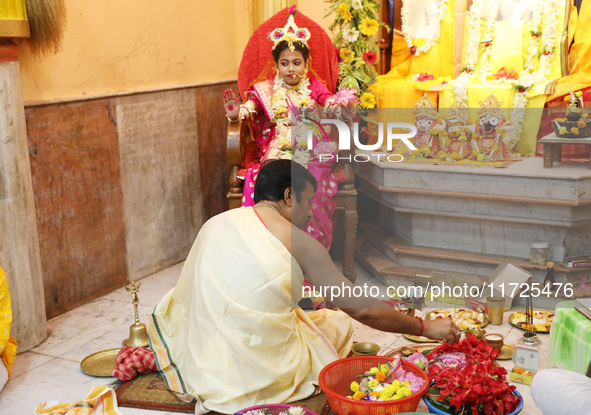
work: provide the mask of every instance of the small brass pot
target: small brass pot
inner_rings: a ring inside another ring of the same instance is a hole
[[[351,346],[351,350],[354,356],[375,355],[380,351],[380,346],[374,343],[370,342],[359,342],[361,343],[356,343]]]

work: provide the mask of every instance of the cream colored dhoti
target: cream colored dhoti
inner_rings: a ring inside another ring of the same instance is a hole
[[[297,293],[303,281],[302,271],[283,244],[270,233],[250,206],[223,213],[211,219],[202,227],[183,268],[176,287],[164,296],[156,307],[149,324],[150,344],[168,387],[185,400],[197,399],[196,414],[214,410],[224,413],[233,413],[243,408],[258,404],[291,402],[305,398],[314,392],[320,370],[329,363],[348,354],[352,340],[352,327],[350,317],[340,311],[322,310],[308,314],[292,303],[292,279],[294,288],[294,301],[300,300]]]

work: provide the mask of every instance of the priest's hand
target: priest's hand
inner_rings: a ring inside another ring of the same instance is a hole
[[[234,93],[232,89],[226,89],[223,96],[224,108],[227,116],[230,120],[237,121],[239,118],[240,108],[240,104]]]
[[[446,318],[433,320],[424,320],[423,336],[424,336],[430,339],[439,340],[446,340],[447,344],[452,344],[456,342],[460,338],[455,334],[461,331],[459,327],[453,323],[451,317]]]

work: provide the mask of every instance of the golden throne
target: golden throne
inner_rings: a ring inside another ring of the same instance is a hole
[[[333,244],[330,251],[334,256],[343,258],[343,274],[351,281],[355,281],[354,255],[358,216],[356,207],[357,193],[354,183],[354,175],[351,163],[354,154],[352,150],[340,150],[338,166],[345,172],[346,180],[340,184],[335,197],[336,207],[333,219]],[[241,62],[238,77],[238,85],[241,96],[245,99],[246,92],[252,84],[261,80],[261,76],[272,62],[271,54],[272,42],[267,36],[274,28],[284,26],[289,9],[284,9],[259,26],[252,35],[245,49]],[[243,184],[237,176],[240,169],[244,168],[247,154],[252,147],[257,145],[251,130],[250,121],[228,122],[227,139],[227,158],[230,169],[229,190],[227,197],[230,209],[240,207],[242,198]],[[298,11],[295,17],[296,24],[301,27],[307,27],[312,35],[310,42],[310,57],[315,73],[319,79],[323,81],[331,92],[335,92],[338,74],[337,53],[328,36],[320,26]]]

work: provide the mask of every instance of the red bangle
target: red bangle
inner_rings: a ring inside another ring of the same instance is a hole
[[[422,336],[424,327],[423,320],[422,318],[417,316],[416,318],[419,320],[421,327],[420,325],[420,330],[418,336]]]

